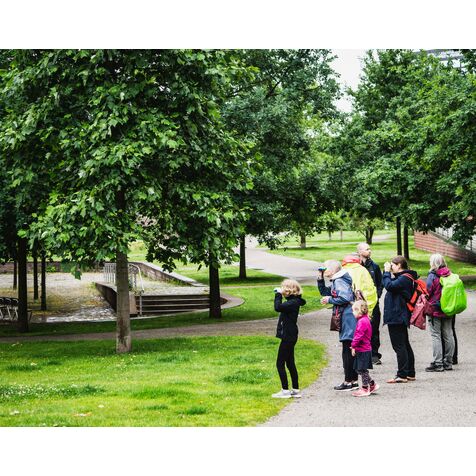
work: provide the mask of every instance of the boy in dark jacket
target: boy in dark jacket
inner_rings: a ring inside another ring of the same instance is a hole
[[[294,350],[298,337],[298,331],[297,320],[299,313],[300,307],[306,304],[306,301],[301,297],[302,293],[301,287],[297,281],[286,279],[281,284],[281,288],[275,288],[275,294],[274,307],[276,312],[280,312],[277,327],[276,335],[281,341],[278,352],[276,364],[282,387],[281,391],[272,395],[273,398],[300,398],[301,394],[299,389],[298,376],[294,358]],[[289,391],[286,369],[286,365],[289,370],[292,382],[292,389]],[[287,299],[284,303],[282,299],[283,295]]]

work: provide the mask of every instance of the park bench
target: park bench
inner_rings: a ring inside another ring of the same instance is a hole
[[[0,320],[7,321],[14,321],[18,320],[18,308],[19,302],[17,298],[5,297],[0,297]],[[32,310],[28,310],[28,319],[30,322],[32,315]]]

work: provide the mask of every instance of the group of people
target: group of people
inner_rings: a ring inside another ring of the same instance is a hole
[[[358,397],[367,396],[377,391],[379,387],[370,377],[369,370],[381,364],[380,341],[380,327],[381,315],[379,301],[384,289],[386,290],[383,312],[383,323],[387,325],[391,344],[396,355],[397,371],[395,376],[387,380],[388,385],[416,381],[414,353],[410,343],[408,331],[411,313],[408,304],[414,293],[418,274],[409,268],[407,261],[403,256],[395,256],[391,261],[384,264],[384,273],[371,258],[371,247],[366,243],[360,243],[357,247],[357,252],[345,257],[342,261],[328,260],[318,269],[317,286],[322,297],[321,304],[332,304],[333,330],[339,330],[339,339],[342,344],[342,360],[344,372],[344,381],[333,388],[337,391],[352,391],[352,395]],[[272,394],[274,398],[297,398],[301,396],[294,356],[294,349],[298,336],[297,321],[300,309],[306,302],[302,297],[302,289],[297,281],[287,279],[282,282],[281,287],[275,289],[275,311],[280,313],[276,336],[281,339],[276,365],[281,382],[282,391]],[[442,310],[439,302],[442,292],[441,278],[451,274],[442,255],[433,253],[430,258],[430,270],[427,280],[428,303],[428,319],[433,347],[433,360],[425,370],[429,372],[450,371],[458,361],[455,327],[455,316],[448,316]],[[292,386],[289,390],[286,367],[290,373]],[[361,375],[361,388],[358,383],[358,375]],[[325,278],[329,278],[330,286],[326,285]]]

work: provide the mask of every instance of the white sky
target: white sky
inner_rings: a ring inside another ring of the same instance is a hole
[[[361,58],[363,58],[367,50],[363,49],[332,49],[332,51],[337,57],[332,64],[333,68],[340,74],[340,83],[345,86],[353,88],[357,87],[361,70]],[[337,102],[337,107],[346,112],[350,112],[351,108],[351,103],[348,97],[345,96]]]

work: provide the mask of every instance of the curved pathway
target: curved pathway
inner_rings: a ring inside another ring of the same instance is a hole
[[[431,359],[431,340],[429,332],[411,327],[410,336],[416,359],[417,381],[405,384],[389,385],[384,381],[395,374],[396,360],[389,341],[387,328],[381,329],[381,348],[383,364],[374,368],[372,375],[381,386],[379,393],[366,398],[354,398],[347,392],[336,392],[331,388],[342,381],[341,349],[337,333],[329,331],[330,311],[326,309],[302,315],[299,320],[300,336],[322,342],[327,346],[329,363],[317,380],[303,391],[303,398],[291,401],[280,413],[266,422],[264,426],[476,426],[476,381],[474,377],[476,366],[476,292],[468,292],[468,310],[457,317],[457,329],[460,364],[455,366],[453,372],[431,373],[423,372]],[[133,331],[133,339],[215,335],[275,335],[276,318],[255,321],[222,323],[175,328]],[[301,274],[302,280],[309,281],[315,274],[315,263],[307,262],[306,268],[300,268],[302,260],[282,257],[259,250],[254,256],[254,263],[258,264],[258,257],[263,257],[260,268],[271,272],[271,267],[278,266],[282,275],[294,276]],[[115,339],[114,333],[101,333],[60,336],[41,336],[1,338],[0,342],[103,339]],[[296,349],[297,366],[299,370],[299,342]],[[299,269],[305,269],[305,273],[299,273]]]

